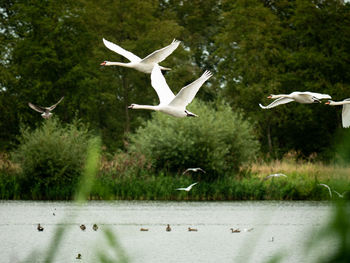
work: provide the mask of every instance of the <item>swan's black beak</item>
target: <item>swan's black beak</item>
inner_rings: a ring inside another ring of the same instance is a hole
[[[130,105],[129,107],[128,105],[128,109],[133,109],[133,105]]]

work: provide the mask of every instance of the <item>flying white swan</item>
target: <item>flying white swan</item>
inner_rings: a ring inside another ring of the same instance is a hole
[[[342,112],[342,124],[343,128],[347,128],[350,127],[350,99],[348,98],[349,99],[345,99],[342,101],[338,101],[338,102],[330,100],[324,104],[327,104],[332,106],[343,105]]]
[[[199,168],[190,168],[186,169],[183,173],[184,174],[190,171],[196,172],[200,171],[204,173],[206,173],[203,169],[198,167]]]
[[[49,107],[45,107],[37,106],[29,102],[28,104],[29,106],[30,107],[36,111],[42,113],[41,116],[46,119],[50,118],[52,115],[51,111],[62,101],[64,97],[62,97],[57,103]]]
[[[323,94],[310,92],[296,92],[298,91],[287,94],[271,95],[266,98],[275,99],[277,100],[273,101],[270,105],[264,106],[260,104],[258,105],[263,109],[269,109],[275,107],[279,105],[288,103],[294,101],[303,104],[320,103],[321,98],[322,99],[331,99],[331,96],[327,94]]]
[[[157,64],[161,62],[171,54],[179,45],[180,41],[174,39],[171,44],[161,49],[155,51],[143,59],[139,57],[117,45],[111,42],[106,40],[103,37],[103,42],[106,47],[111,50],[127,58],[131,62],[127,63],[117,62],[104,61],[99,65],[106,66],[121,66],[130,68],[134,68],[136,70],[146,73],[151,73],[153,68],[155,64]],[[159,66],[163,70],[170,70],[172,69]]]
[[[151,82],[152,86],[156,91],[160,101],[160,104],[155,106],[148,105],[144,105],[132,104],[127,108],[132,109],[143,109],[159,111],[172,116],[179,117],[183,117],[187,116],[192,117],[197,117],[197,115],[186,110],[186,106],[192,101],[199,89],[207,79],[208,80],[212,75],[210,71],[205,71],[202,76],[193,82],[186,86],[181,89],[179,93],[175,96],[168,86],[164,77],[160,69],[159,65],[155,64],[151,74]]]
[[[332,194],[331,190],[329,186],[325,184],[318,184],[325,187],[328,189],[331,199],[332,198]]]
[[[265,177],[264,180],[267,180],[274,177],[288,177],[284,174],[279,173],[275,174],[271,174]]]
[[[190,185],[186,188],[178,188],[175,190],[183,190],[189,192],[192,188],[194,185],[198,184],[198,182],[194,183]]]

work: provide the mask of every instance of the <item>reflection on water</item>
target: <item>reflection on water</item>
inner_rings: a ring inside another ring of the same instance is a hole
[[[237,202],[137,202],[118,201],[108,202],[103,201],[89,202],[85,205],[78,206],[71,202],[52,202],[2,201],[0,205],[0,254],[1,262],[20,262],[35,250],[41,251],[45,249],[53,235],[55,227],[60,224],[68,228],[62,244],[58,252],[55,262],[96,262],[97,251],[102,249],[106,242],[102,233],[103,229],[109,227],[117,236],[132,262],[263,262],[270,258],[276,253],[281,251],[286,255],[285,262],[310,262],[303,253],[304,244],[311,234],[319,230],[321,226],[328,218],[330,211],[330,205],[323,202],[273,202],[269,201]],[[39,222],[44,228],[44,232],[38,232],[36,228]],[[242,231],[238,233],[232,233],[230,228],[238,228]],[[171,224],[172,232],[165,231],[167,224]],[[99,226],[98,231],[94,231],[92,227],[95,222]],[[198,231],[188,232],[188,227],[195,227]],[[81,223],[87,227],[84,232],[80,228]],[[82,256],[82,260],[75,259],[79,252]],[[140,231],[141,227],[150,229],[148,231]],[[246,232],[242,230],[252,228],[252,232]],[[326,244],[330,248],[336,244]],[[39,256],[36,262],[41,262]]]

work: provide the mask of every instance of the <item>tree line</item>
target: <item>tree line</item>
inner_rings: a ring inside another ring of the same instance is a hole
[[[341,130],[340,109],[323,105],[286,105],[270,110],[260,110],[258,103],[268,104],[266,97],[272,93],[289,93],[293,91],[310,91],[330,94],[336,101],[350,97],[350,5],[340,0],[235,0],[147,0],[107,1],[79,0],[75,1],[3,0],[0,7],[0,150],[6,150],[15,147],[21,126],[35,127],[44,120],[27,106],[28,101],[43,106],[50,106],[61,97],[66,97],[55,110],[61,121],[68,123],[78,117],[103,138],[103,143],[111,152],[128,147],[129,135],[152,115],[147,111],[128,111],[127,107],[132,103],[147,104],[158,104],[157,97],[150,84],[150,76],[133,70],[119,67],[100,67],[103,60],[123,61],[122,57],[103,47],[103,37],[142,57],[170,43],[175,38],[182,41],[182,45],[161,64],[172,69],[164,75],[170,87],[176,92],[199,76],[205,70],[210,70],[215,74],[198,93],[196,99],[213,104],[228,103],[234,111],[239,111],[256,126],[255,132],[262,145],[262,152],[273,157],[279,157],[292,149],[306,156],[315,153],[329,159],[328,148],[336,143],[335,137]]]

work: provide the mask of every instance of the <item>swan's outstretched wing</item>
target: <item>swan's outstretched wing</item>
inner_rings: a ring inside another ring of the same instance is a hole
[[[155,90],[156,91],[160,101],[160,104],[169,104],[175,97],[175,96],[168,86],[164,77],[162,73],[161,72],[159,65],[156,64],[153,68],[152,72],[151,73],[151,84],[152,86]]]
[[[37,106],[29,102],[28,104],[30,108],[31,108],[36,111],[41,113],[45,112],[45,109],[43,107]]]
[[[289,98],[279,98],[277,99],[268,105],[266,106],[261,105],[263,104],[259,104],[259,106],[263,109],[269,109],[277,106],[280,105],[288,103],[294,101],[293,99]]]
[[[342,125],[345,129],[346,128],[350,127],[350,104],[344,104],[342,110]],[[349,101],[350,99],[346,99],[343,101]]]
[[[190,189],[195,185],[199,183],[197,182],[195,183],[194,183],[187,187],[188,190],[192,190]]]
[[[48,110],[51,111],[54,109],[55,109],[56,106],[62,101],[64,97],[60,97],[62,98],[55,104],[49,107]]]
[[[327,94],[323,94],[311,92],[300,92],[301,95],[304,94],[310,95],[318,99],[318,100],[325,99],[331,99],[331,96]]]
[[[159,63],[169,56],[179,45],[180,43],[180,41],[174,39],[172,43],[169,45],[161,49],[155,51],[143,59],[142,59],[141,63]]]
[[[111,50],[123,56],[132,62],[140,62],[141,60],[141,58],[117,45],[103,38],[103,42],[106,47]]]
[[[332,194],[331,190],[329,186],[325,184],[318,184],[325,187],[328,189],[331,199],[332,198]]]
[[[169,103],[169,106],[180,107],[181,107],[185,108],[193,99],[200,88],[204,83],[207,80],[213,75],[210,71],[205,71],[200,78],[199,78],[185,87],[183,87],[173,100]]]

